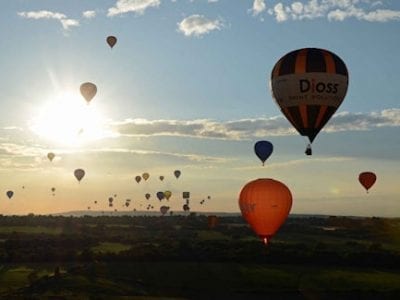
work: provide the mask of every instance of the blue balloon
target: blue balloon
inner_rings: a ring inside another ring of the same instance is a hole
[[[273,144],[268,141],[266,141],[262,140],[264,141],[259,141],[255,143],[254,148],[255,153],[260,160],[262,161],[263,165],[264,165],[265,162],[273,152]]]

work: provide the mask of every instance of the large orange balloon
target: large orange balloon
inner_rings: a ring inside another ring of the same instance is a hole
[[[345,64],[339,56],[327,50],[314,48],[303,48],[288,53],[277,61],[272,71],[270,84],[272,95],[276,102],[287,119],[300,134],[309,137],[310,144],[329,120],[341,104],[345,97],[348,86],[348,72]],[[311,155],[311,150],[306,154]]]
[[[376,175],[372,172],[363,172],[359,174],[359,182],[361,183],[368,193],[368,190],[373,186],[376,181]]]
[[[292,196],[290,191],[286,185],[274,179],[257,179],[246,184],[241,190],[239,198],[239,206],[243,217],[260,238],[267,244],[267,243],[285,221],[291,209],[292,203]]]

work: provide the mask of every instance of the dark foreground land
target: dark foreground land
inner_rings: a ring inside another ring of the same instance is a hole
[[[400,219],[333,217],[290,217],[267,248],[263,245],[240,217],[220,217],[216,228],[208,228],[206,216],[192,214],[188,216],[100,216],[96,217],[28,216],[0,216],[0,298],[5,299],[400,299]]]

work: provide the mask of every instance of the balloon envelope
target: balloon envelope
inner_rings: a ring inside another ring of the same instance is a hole
[[[85,171],[82,169],[77,169],[74,171],[74,175],[79,182],[81,181],[81,180],[85,175]]]
[[[263,239],[266,244],[285,221],[290,211],[292,204],[292,196],[290,190],[282,183],[273,179],[257,179],[246,184],[241,190],[239,198],[239,206],[243,217],[259,237]]]
[[[143,173],[142,176],[145,181],[147,181],[147,180],[149,177],[150,176],[149,173]]]
[[[106,39],[107,44],[111,47],[109,48],[113,48],[117,41],[117,38],[114,36],[108,36]]]
[[[218,219],[216,215],[209,215],[208,218],[208,228],[211,229],[217,226],[218,220]]]
[[[140,183],[141,179],[141,176],[136,176],[135,179],[136,182],[139,183]]]
[[[367,193],[369,189],[373,186],[376,181],[376,175],[372,172],[363,172],[359,174],[359,181],[363,186],[366,189]]]
[[[160,209],[160,213],[161,211],[162,215],[164,215],[168,212],[169,208],[168,206],[161,206]]]
[[[48,159],[51,161],[54,159],[55,155],[54,153],[50,152],[47,154]]]
[[[148,193],[146,193],[145,196],[145,197],[147,200],[152,196]]]
[[[271,73],[271,77],[270,84],[272,95],[282,112],[288,120],[300,134],[309,138],[311,143],[320,131],[329,120],[341,104],[346,94],[348,86],[348,72],[345,64],[339,56],[327,50],[314,48],[303,48],[288,53],[278,60]]]
[[[14,192],[10,190],[6,192],[7,197],[10,199],[13,197]]]
[[[158,191],[156,195],[157,197],[160,201],[163,199],[164,199],[164,192],[159,191],[159,193]]]
[[[172,195],[172,192],[170,191],[165,191],[164,194],[164,196],[168,201]]]
[[[162,182],[164,180],[164,176],[159,176],[159,178]]]
[[[179,170],[175,170],[174,172],[174,176],[177,178],[179,178],[181,174],[181,171]]]
[[[264,165],[265,162],[272,153],[273,151],[273,145],[269,141],[265,141],[263,140],[255,143],[254,148],[255,153],[260,160],[261,160],[263,165]]]
[[[80,85],[80,91],[82,95],[85,99],[87,103],[89,103],[97,93],[97,89],[96,85],[90,82],[86,82]]]

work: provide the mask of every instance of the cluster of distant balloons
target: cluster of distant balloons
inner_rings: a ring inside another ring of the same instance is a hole
[[[272,96],[286,118],[301,135],[308,137],[309,143],[305,151],[305,155],[312,155],[311,144],[321,130],[327,123],[343,101],[348,87],[348,73],[345,63],[335,54],[327,50],[314,48],[303,48],[288,53],[278,60],[271,72],[270,85]],[[257,179],[246,184],[242,189],[239,196],[239,205],[242,215],[256,233],[266,244],[285,221],[291,209],[292,203],[292,195],[288,187],[282,182],[272,179]],[[265,140],[255,142],[254,152],[261,161],[263,165],[273,152],[273,144]],[[359,174],[359,183],[368,191],[376,181],[376,176],[373,172],[367,171]]]

